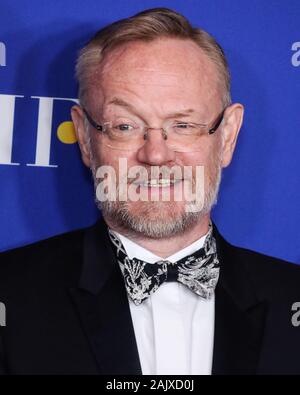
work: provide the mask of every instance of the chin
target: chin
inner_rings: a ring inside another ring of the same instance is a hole
[[[184,202],[142,202],[120,202],[108,205],[102,204],[100,208],[104,217],[117,228],[128,233],[132,232],[141,236],[155,239],[171,237],[183,233],[189,228],[198,222],[201,216],[201,212],[194,213],[186,212]]]
[[[172,218],[179,216],[184,212],[185,204],[184,202],[175,202],[153,201],[144,202],[142,201],[138,201],[136,202],[132,202],[128,203],[127,209],[132,215],[136,216],[140,216],[151,219],[168,218],[171,216]]]

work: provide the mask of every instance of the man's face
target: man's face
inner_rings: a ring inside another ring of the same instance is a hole
[[[118,177],[120,158],[126,158],[128,168],[139,165],[145,168],[150,179],[151,169],[155,166],[178,166],[182,169],[186,166],[193,166],[193,180],[183,180],[163,187],[143,183],[136,186],[139,190],[147,193],[148,201],[128,201],[103,202],[99,204],[104,216],[109,221],[126,230],[132,230],[148,237],[168,237],[184,230],[208,214],[215,200],[220,180],[221,168],[229,163],[223,163],[224,137],[222,140],[222,125],[214,134],[201,136],[194,151],[188,152],[177,152],[168,145],[168,140],[164,140],[162,131],[158,129],[167,121],[191,122],[211,125],[223,109],[216,67],[193,41],[173,39],[160,39],[149,43],[137,42],[126,44],[107,54],[99,69],[90,82],[87,110],[97,123],[121,120],[125,123],[129,120],[139,124],[144,124],[157,129],[149,131],[144,144],[137,149],[114,149],[93,127],[89,127],[89,141],[88,154],[83,152],[83,160],[92,169],[96,187],[101,180],[96,180],[96,170],[101,166],[106,165],[113,166]],[[187,212],[188,205],[183,192],[181,202],[174,198],[175,192],[184,188],[184,184],[196,185],[196,166],[204,166],[204,207],[198,212]],[[161,196],[167,192],[170,196],[169,201],[162,201]],[[83,137],[79,138],[82,147]],[[129,185],[134,180],[128,180]],[[153,196],[155,201],[150,201]]]

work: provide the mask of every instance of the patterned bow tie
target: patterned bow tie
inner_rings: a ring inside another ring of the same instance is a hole
[[[185,285],[191,290],[204,299],[210,299],[214,293],[215,288],[219,277],[219,262],[216,250],[216,242],[212,232],[212,225],[210,224],[208,233],[205,239],[204,246],[193,254],[186,257],[174,263],[165,260],[161,260],[155,263],[149,263],[135,258],[131,259],[128,257],[121,241],[113,232],[109,230],[110,239],[116,251],[116,255],[122,272],[124,277],[126,289],[130,297],[136,305],[140,304],[147,298],[156,291],[161,284],[166,281],[177,281]]]

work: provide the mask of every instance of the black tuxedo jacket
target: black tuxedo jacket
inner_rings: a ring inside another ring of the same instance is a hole
[[[93,227],[64,234],[24,247],[9,251],[0,254],[0,301],[6,305],[6,327],[0,327],[0,373],[8,374],[142,374],[129,306],[121,272],[112,251],[104,222],[101,220]],[[215,328],[212,373],[217,374],[300,374],[300,327],[292,325],[292,304],[300,300],[300,267],[247,250],[235,247],[226,242],[214,227],[221,267],[215,302]]]

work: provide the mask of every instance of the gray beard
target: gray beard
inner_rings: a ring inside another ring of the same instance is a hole
[[[172,209],[173,202],[144,202],[141,209],[137,214],[130,212],[130,202],[118,201],[104,201],[102,202],[95,198],[96,205],[101,212],[105,220],[114,228],[122,231],[126,234],[138,234],[139,236],[156,239],[163,238],[168,238],[172,236],[182,234],[189,229],[198,223],[210,212],[212,208],[217,202],[217,197],[221,181],[222,170],[219,160],[217,165],[214,170],[213,176],[209,178],[207,191],[205,191],[203,208],[199,211],[189,210],[183,210],[179,213],[174,213]],[[92,170],[94,182],[95,194],[99,181],[95,175],[97,170],[93,166]],[[150,219],[148,215],[150,214],[157,213],[155,217]],[[189,202],[186,206],[194,205],[196,202]],[[167,211],[167,215],[160,215],[165,211]]]

